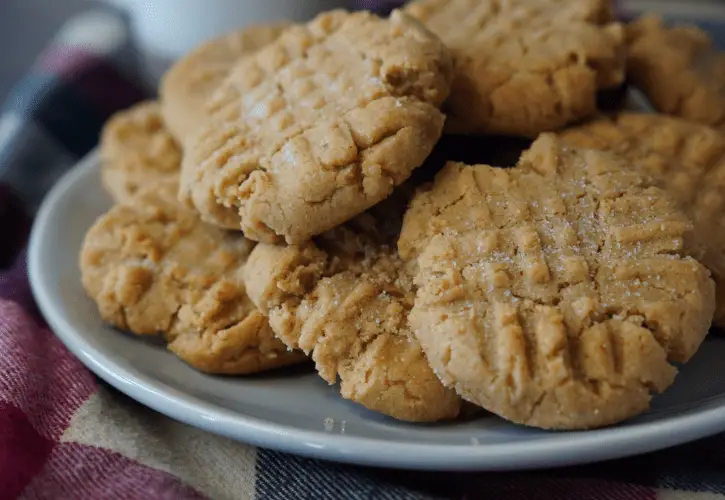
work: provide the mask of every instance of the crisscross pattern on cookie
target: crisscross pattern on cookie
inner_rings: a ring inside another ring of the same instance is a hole
[[[200,222],[196,215],[181,208],[175,200],[177,184],[169,183],[143,192],[133,199],[134,204],[116,206],[98,220],[86,235],[80,261],[83,283],[88,293],[96,302],[103,319],[119,328],[146,335],[162,334],[169,343],[169,348],[194,367],[206,372],[237,374],[254,372],[301,361],[305,358],[301,353],[290,352],[273,334],[266,320],[247,297],[241,278],[242,268],[254,244],[238,234],[228,233]]]
[[[147,101],[115,114],[103,128],[100,144],[102,160],[102,180],[104,187],[117,202],[126,202],[145,186],[168,181],[178,181],[181,163],[181,150],[164,125],[159,103],[154,101]]]
[[[418,195],[408,213],[399,245],[402,256],[418,261],[418,295],[409,320],[433,367],[460,395],[510,420],[535,426],[555,428],[585,428],[613,423],[646,409],[652,392],[658,392],[670,385],[677,370],[669,362],[686,362],[694,353],[707,333],[714,306],[714,287],[705,268],[684,253],[683,244],[691,224],[661,190],[651,186],[650,180],[615,157],[599,151],[566,149],[551,135],[540,137],[513,170],[450,163],[438,177],[432,189]]]
[[[555,129],[594,112],[596,108],[595,96],[597,89],[613,87],[622,82],[624,71],[623,38],[621,26],[613,22],[608,0],[421,0],[408,5],[406,12],[421,20],[451,48],[456,61],[456,74],[451,95],[445,107],[449,115],[447,127],[454,131],[498,133],[533,136],[542,131]]]
[[[273,330],[288,346],[310,353],[321,377],[331,384],[340,379],[342,396],[373,410],[407,421],[433,421],[455,417],[459,410],[459,399],[452,391],[444,388],[431,369],[417,341],[410,334],[408,318],[414,295],[412,278],[394,248],[394,236],[379,231],[376,219],[367,213],[303,246],[278,246],[260,243],[252,253],[244,275],[251,298],[268,317]]]
[[[208,104],[212,121],[193,142],[185,161],[182,191],[207,220],[230,227],[240,224],[247,237],[270,243],[282,238],[291,243],[299,243],[353,217],[388,196],[427,157],[441,133],[444,117],[436,108],[448,95],[453,63],[443,44],[414,20],[398,13],[385,21],[365,12],[352,14],[338,11],[321,15],[308,25],[289,28],[276,42],[240,62]]]
[[[712,271],[718,293],[715,321],[719,323],[725,319],[725,290],[721,290],[720,282],[725,284],[725,223],[721,215],[725,212],[725,136],[717,130],[679,119],[649,114],[625,113],[612,118],[603,118],[578,127],[562,131],[559,135],[566,142],[576,146],[613,151],[627,159],[633,165],[652,177],[653,181],[671,195],[693,222],[694,230],[694,248],[700,261]]]
[[[666,27],[659,16],[649,15],[635,21],[627,26],[627,71],[633,83],[644,92],[658,111],[719,128],[725,127],[725,54],[716,50],[707,34],[695,26],[684,26]]]
[[[183,142],[195,132],[207,118],[205,110],[205,102],[228,75],[236,62],[243,56],[254,52],[274,41],[289,25],[285,22],[265,25],[253,25],[210,41],[201,45],[175,63],[165,75],[160,85],[160,92],[164,119],[171,132],[178,140]]]

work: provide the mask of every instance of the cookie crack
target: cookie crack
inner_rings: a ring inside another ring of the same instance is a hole
[[[536,412],[543,402],[547,395],[547,391],[542,391],[537,398],[530,407],[527,416],[522,420],[525,422],[530,422]],[[561,407],[557,404],[558,407],[561,414]],[[550,394],[554,394],[553,392]]]

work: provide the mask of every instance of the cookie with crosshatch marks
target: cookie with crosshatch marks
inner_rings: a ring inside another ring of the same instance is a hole
[[[162,335],[171,351],[192,366],[204,372],[222,374],[246,374],[301,362],[306,357],[299,352],[291,352],[275,337],[266,319],[254,306],[247,295],[241,278],[242,269],[254,244],[237,233],[230,233],[202,223],[196,215],[181,207],[176,200],[177,184],[173,181],[141,191],[128,205],[118,205],[99,218],[86,235],[80,257],[82,281],[87,293],[96,303],[103,319],[116,327],[141,335]]]
[[[398,248],[403,258],[417,264],[417,295],[409,321],[431,364],[447,386],[454,388],[462,397],[511,421],[537,427],[559,429],[589,428],[613,424],[646,410],[652,395],[670,386],[677,371],[672,362],[686,362],[697,350],[710,326],[714,307],[714,285],[706,268],[687,254],[684,244],[692,225],[666,193],[622,159],[608,153],[565,146],[551,134],[544,134],[523,154],[516,168],[506,169],[450,163],[438,175],[431,188],[418,193],[407,213]]]
[[[118,112],[106,123],[101,134],[100,151],[102,160],[101,178],[104,188],[116,202],[128,202],[141,188],[168,181],[178,182],[181,163],[181,149],[168,131],[162,118],[159,102],[147,101],[135,105],[128,109]]]
[[[716,287],[716,309],[714,321],[718,326],[725,326],[725,218],[725,135],[718,130],[681,119],[653,114],[624,113],[611,117],[605,117],[561,131],[558,135],[567,143],[580,147],[612,151],[627,159],[629,163],[639,168],[670,194],[693,222],[697,258],[712,272]]]
[[[184,159],[180,199],[197,209],[205,220],[226,227],[241,228],[247,237],[258,241],[300,243],[352,218],[390,195],[394,187],[403,183],[426,158],[440,136],[445,116],[437,109],[448,95],[453,72],[451,56],[440,40],[413,19],[397,11],[385,20],[366,12],[333,11],[321,14],[308,24],[288,28],[276,41],[238,63],[207,105],[211,120],[190,143]]]
[[[163,77],[159,89],[164,119],[171,133],[182,143],[196,131],[205,118],[205,103],[214,91],[224,80],[234,65],[241,57],[253,53],[276,39],[289,24],[281,22],[273,24],[252,25],[204,43],[176,62]]]
[[[332,385],[339,377],[342,396],[373,410],[401,420],[423,422],[455,418],[460,410],[460,401],[453,391],[445,388],[431,369],[418,342],[410,333],[407,320],[414,298],[412,273],[397,255],[395,241],[399,232],[400,216],[405,205],[390,206],[398,201],[389,199],[371,210],[305,244],[285,246],[260,243],[253,251],[245,271],[245,279],[251,299],[269,319],[272,329],[285,344],[310,354],[321,377]]]
[[[624,39],[621,24],[614,22],[609,0],[419,0],[409,4],[404,11],[420,20],[452,50],[456,64],[456,74],[450,97],[443,108],[448,116],[446,127],[451,132],[535,136],[539,132],[556,129],[596,112],[596,91],[617,87],[624,80]]]
[[[725,127],[725,53],[715,50],[708,34],[694,26],[666,26],[661,18],[655,15],[648,15],[636,20],[627,26],[627,73],[633,84],[640,88],[659,112],[676,116],[696,122],[720,128]]]

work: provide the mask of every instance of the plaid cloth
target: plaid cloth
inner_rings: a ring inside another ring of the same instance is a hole
[[[95,378],[55,337],[35,309],[27,279],[23,249],[34,204],[42,188],[27,180],[42,178],[47,184],[95,143],[100,125],[112,110],[126,106],[142,96],[115,68],[119,47],[79,47],[72,44],[50,48],[27,79],[20,83],[0,118],[0,197],[0,303],[0,499],[283,499],[459,499],[490,498],[525,499],[651,499],[704,500],[725,499],[725,435],[645,456],[567,469],[514,473],[427,473],[373,469],[321,462],[252,447],[181,424],[136,403]]]

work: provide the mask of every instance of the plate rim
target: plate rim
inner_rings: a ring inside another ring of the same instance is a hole
[[[77,183],[82,181],[101,165],[98,151],[94,150],[63,176],[45,197],[32,227],[28,249],[28,272],[33,295],[50,328],[68,349],[91,371],[127,396],[175,420],[252,445],[313,458],[361,465],[422,470],[463,470],[493,471],[535,469],[589,463],[645,453],[671,447],[725,431],[725,399],[713,407],[676,416],[665,417],[661,420],[575,433],[555,432],[528,443],[519,442],[472,445],[439,444],[428,442],[393,442],[389,439],[348,436],[321,431],[301,430],[291,426],[267,421],[215,405],[185,393],[135,369],[115,361],[86,339],[62,313],[62,303],[53,297],[46,285],[53,273],[46,273],[42,258],[45,233],[53,217],[54,209]]]

